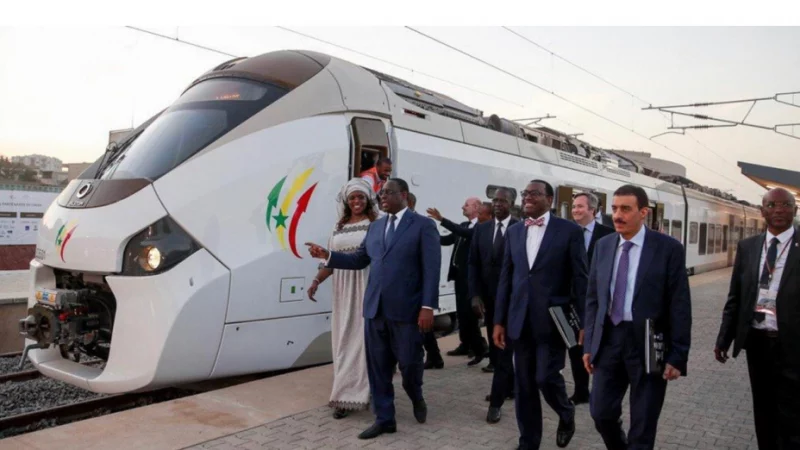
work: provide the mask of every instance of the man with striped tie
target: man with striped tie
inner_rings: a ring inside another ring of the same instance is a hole
[[[658,421],[666,393],[667,382],[686,375],[691,325],[691,301],[683,247],[679,241],[661,233],[647,229],[644,225],[647,218],[649,201],[646,192],[639,186],[624,185],[614,193],[612,207],[615,232],[597,241],[590,267],[585,316],[584,364],[587,371],[594,374],[590,404],[590,413],[608,449],[654,449]],[[663,370],[646,371],[646,325],[649,321],[663,337],[664,353]],[[622,400],[630,386],[630,430],[627,436],[621,429]]]
[[[550,210],[554,197],[553,187],[544,180],[532,180],[521,194],[525,220],[507,227],[504,253],[496,300],[493,339],[498,348],[506,349],[506,335],[510,340],[514,357],[516,382],[515,403],[519,432],[519,449],[538,449],[541,443],[543,423],[539,389],[548,405],[560,416],[555,443],[560,447],[566,447],[575,432],[575,407],[568,399],[564,378],[561,371],[565,366],[567,348],[551,318],[549,307],[573,304],[579,316],[583,317],[584,296],[587,284],[587,262],[582,229],[574,223],[551,215]]]

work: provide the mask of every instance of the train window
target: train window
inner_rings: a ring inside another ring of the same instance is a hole
[[[689,234],[690,244],[696,244],[698,241],[698,223],[696,222],[692,222],[690,223],[690,227]]]
[[[720,224],[716,224],[715,227],[715,252],[718,253],[722,252],[723,248],[722,244],[723,240],[722,226]]]
[[[389,150],[389,145],[388,138],[385,127],[382,121],[376,119],[358,118],[354,118],[352,122],[353,137],[355,144],[353,159],[353,170],[351,176],[355,177],[360,175],[363,171],[372,168],[380,158],[388,156]]]
[[[668,219],[663,219],[661,225],[661,229],[660,231],[666,234],[670,234],[670,223]]]
[[[708,224],[707,238],[707,254],[711,254],[715,253],[715,239],[714,237],[715,233],[715,229],[713,224]]]
[[[699,230],[699,250],[698,255],[706,255],[707,239],[707,224],[701,223]]]
[[[723,225],[723,231],[722,250],[723,252],[727,252],[728,248],[728,238],[729,228],[726,224],[724,227]]]
[[[682,242],[682,221],[672,220],[671,236],[676,239],[680,242]]]
[[[201,150],[286,94],[287,90],[273,85],[240,79],[218,78],[204,81],[190,88],[143,131],[125,148],[116,154],[111,162],[106,164],[98,178],[104,179],[123,179],[142,178],[156,180]]]

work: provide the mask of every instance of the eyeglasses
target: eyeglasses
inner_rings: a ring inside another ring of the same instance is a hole
[[[521,192],[521,196],[524,197],[528,196],[536,198],[545,196],[545,193],[544,193],[540,191],[530,191],[524,190],[522,191]]]
[[[779,207],[787,209],[791,209],[795,207],[795,204],[792,202],[787,202],[769,202],[764,205],[767,209],[775,209]]]

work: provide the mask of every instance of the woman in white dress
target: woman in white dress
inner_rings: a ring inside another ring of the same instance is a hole
[[[363,312],[363,299],[369,274],[369,266],[361,270],[336,270],[325,268],[321,266],[308,291],[309,298],[313,300],[318,286],[328,278],[332,276],[332,346],[334,377],[329,406],[334,408],[333,418],[339,419],[346,417],[352,411],[367,409],[370,403],[370,390],[367,370]],[[354,178],[343,187],[337,198],[338,219],[328,243],[328,248],[333,251],[344,252],[354,252],[364,239],[370,223],[380,217],[377,199],[368,182],[360,178]]]

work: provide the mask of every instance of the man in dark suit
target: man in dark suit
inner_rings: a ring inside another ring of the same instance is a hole
[[[404,389],[412,402],[415,419],[420,423],[426,422],[427,408],[422,392],[423,368],[422,333],[432,330],[433,310],[438,307],[441,254],[438,232],[434,222],[409,210],[407,206],[408,186],[404,180],[396,178],[387,182],[381,192],[381,206],[387,215],[373,222],[359,248],[352,253],[331,252],[315,244],[307,243],[312,257],[325,259],[329,268],[357,270],[370,266],[370,272],[364,300],[365,333],[368,373],[376,420],[374,424],[358,436],[362,439],[374,438],[383,433],[395,433],[396,426],[392,375],[395,365],[399,363]]]
[[[462,213],[469,220],[458,225],[443,217],[435,207],[427,209],[428,215],[441,223],[441,225],[452,234],[440,237],[441,246],[454,246],[451,256],[447,280],[454,281],[455,286],[456,304],[459,327],[460,346],[446,353],[451,356],[472,355],[473,359],[467,364],[472,366],[482,361],[486,352],[477,318],[472,309],[468,291],[468,260],[470,243],[474,228],[478,221],[478,215],[481,202],[477,197],[468,197],[462,207]]]
[[[511,192],[505,188],[498,188],[495,193],[493,204],[494,219],[480,224],[475,228],[470,247],[469,264],[469,295],[472,300],[473,309],[478,318],[484,317],[489,343],[489,366],[483,369],[491,368],[494,373],[490,393],[488,397],[490,404],[486,420],[490,423],[497,423],[500,419],[501,408],[506,398],[513,395],[514,377],[511,345],[501,351],[493,342],[495,300],[502,265],[505,246],[505,236],[509,227],[519,221],[510,216]]]
[[[426,354],[425,358],[424,369],[443,369],[444,363],[436,337],[433,330],[423,333],[423,346]],[[416,201],[416,196],[409,191],[407,203],[409,210],[415,213]]]
[[[521,194],[525,219],[507,229],[501,274],[499,278],[495,311],[493,338],[498,348],[505,349],[506,335],[510,339],[514,354],[516,383],[515,402],[518,425],[520,432],[519,449],[539,448],[542,436],[542,418],[541,403],[537,390],[541,390],[545,400],[560,417],[556,442],[559,447],[566,447],[575,432],[575,408],[568,399],[564,379],[560,372],[565,366],[566,346],[551,319],[548,307],[573,305],[581,318],[587,281],[587,264],[581,229],[574,223],[551,215],[549,211],[553,201],[554,193],[552,186],[544,180],[532,180]]]
[[[591,261],[595,245],[600,238],[613,233],[613,229],[599,223],[595,220],[598,204],[598,199],[593,193],[578,193],[573,198],[571,213],[574,221],[582,228],[584,247],[587,253],[587,261]],[[569,349],[569,356],[575,387],[574,395],[569,399],[576,405],[589,402],[589,375],[583,365],[583,345],[580,344]]]
[[[656,438],[657,424],[663,404],[668,381],[686,375],[692,317],[690,292],[685,267],[684,249],[679,241],[645,227],[649,202],[645,191],[639,186],[625,185],[614,192],[612,208],[616,232],[601,239],[595,244],[586,297],[584,356],[585,369],[594,375],[589,411],[608,449],[652,449]],[[646,373],[645,352],[645,323],[649,319],[653,320],[654,329],[664,336],[665,352],[663,373]],[[621,427],[622,401],[630,385],[630,428],[627,438]]]
[[[734,343],[732,357],[736,357],[745,348],[751,387],[755,427],[758,444],[760,449],[800,449],[800,237],[793,223],[797,208],[794,196],[785,189],[777,188],[769,191],[762,199],[762,214],[767,224],[767,232],[739,241],[727,302],[724,307],[722,321],[714,351],[717,361],[726,363],[729,346]]]

